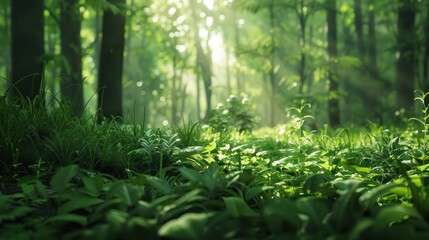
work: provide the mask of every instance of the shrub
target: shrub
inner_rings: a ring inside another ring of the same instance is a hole
[[[256,125],[257,121],[254,109],[253,109],[248,97],[245,94],[239,97],[232,95],[227,99],[225,104],[219,103],[216,108],[217,109],[212,109],[209,121],[208,122],[211,127],[216,131],[230,131],[235,128],[240,132],[251,132]]]

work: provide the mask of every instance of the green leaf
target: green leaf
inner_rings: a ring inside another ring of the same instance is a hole
[[[374,220],[370,219],[361,219],[352,230],[350,234],[350,240],[358,240],[363,239],[365,231],[369,230],[374,224]]]
[[[215,149],[216,147],[216,142],[211,142],[205,146],[204,149],[203,153],[209,153]]]
[[[243,199],[236,197],[224,197],[223,199],[225,204],[226,210],[231,216],[235,218],[244,217],[254,217],[258,215],[251,209]]]
[[[144,192],[144,187],[142,186],[137,186],[130,184],[127,183],[123,181],[119,181],[115,183],[114,183],[110,190],[109,189],[108,194],[109,198],[114,197],[112,196],[118,197],[128,206],[132,206],[136,204],[140,199]]]
[[[112,224],[117,226],[125,223],[129,217],[129,215],[127,212],[119,210],[113,209],[106,214],[106,218],[108,222],[112,223]]]
[[[53,190],[58,193],[62,193],[67,187],[71,180],[77,173],[79,169],[77,165],[72,165],[65,167],[58,171],[52,178],[50,182],[50,184]]]
[[[397,204],[399,205],[390,206],[382,208],[376,217],[375,220],[374,229],[379,230],[385,228],[396,222],[401,222],[407,219],[412,218],[416,219],[419,223],[423,225],[427,225],[422,217],[417,211],[415,208],[409,207],[402,205]]]
[[[367,192],[366,192],[360,196],[359,200],[367,209],[373,206],[378,200],[380,198],[390,193],[392,193],[392,189],[396,188],[401,185],[393,183],[387,183],[389,184],[382,185],[374,188]]]
[[[177,239],[198,240],[203,239],[208,234],[205,234],[209,231],[208,227],[210,219],[215,215],[211,212],[206,212],[204,213],[189,213],[182,215],[179,219],[174,219],[168,222],[161,227],[158,232],[159,236],[164,237],[169,237],[173,239]]]
[[[115,198],[116,199],[112,199],[106,200],[101,204],[97,206],[95,210],[89,217],[90,222],[94,222],[98,221],[106,216],[106,212],[107,212],[111,209],[117,208],[121,208],[124,205],[122,200],[121,199]]]
[[[202,179],[201,174],[199,173],[195,170],[189,168],[181,167],[179,170],[183,176],[189,180],[191,182],[195,184],[196,183],[198,184]]]
[[[307,227],[308,231],[315,232],[319,231],[323,229],[324,221],[325,217],[329,214],[329,211],[327,202],[322,199],[311,197],[303,197],[305,198],[301,198],[296,201],[296,205],[299,212],[304,214],[308,216],[309,220]]]
[[[252,187],[247,189],[245,196],[246,201],[248,201],[254,197],[262,193],[263,192],[274,189],[274,187],[272,186],[255,186],[257,187]]]
[[[98,196],[103,187],[104,183],[103,183],[104,181],[102,177],[101,176],[89,177],[85,176],[81,178],[84,184],[85,190],[86,190],[91,194],[94,196]]]
[[[293,201],[283,198],[278,197],[270,201],[264,209],[264,215],[268,223],[275,224],[271,227],[274,227],[281,232],[281,227],[283,221],[297,229],[302,226],[302,221],[299,215],[298,210]]]
[[[58,209],[58,213],[61,214],[69,213],[76,210],[88,207],[99,204],[104,202],[104,200],[96,198],[89,197],[80,195],[81,196],[77,195],[77,196],[73,198],[69,201],[64,204]]]
[[[168,182],[162,179],[152,176],[147,175],[146,178],[149,184],[153,187],[159,191],[163,194],[167,194],[171,193],[172,189],[172,188]]]
[[[335,201],[332,212],[331,219],[335,222],[331,224],[335,224],[338,229],[348,229],[352,226],[349,224],[355,224],[356,216],[359,212],[358,205],[358,200],[359,194],[358,196],[357,189],[361,186],[362,181],[353,179],[348,180],[343,180],[335,182],[335,186],[342,190],[340,193],[340,197]]]
[[[86,217],[75,214],[62,214],[51,217],[46,222],[46,223],[59,222],[71,222],[79,224],[83,226],[85,226],[87,225],[87,221]]]
[[[307,193],[315,193],[321,190],[325,184],[329,182],[331,179],[331,178],[328,174],[322,173],[324,174],[315,174],[309,177],[306,181],[303,186],[303,190]]]

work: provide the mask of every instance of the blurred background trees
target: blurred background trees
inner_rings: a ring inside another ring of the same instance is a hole
[[[241,98],[246,97],[257,111],[261,126],[272,126],[288,121],[287,109],[301,104],[303,100],[312,105],[311,114],[315,116],[314,126],[374,122],[393,123],[402,117],[414,114],[414,89],[429,90],[428,49],[429,5],[427,1],[407,0],[159,0],[43,0],[2,0],[0,4],[0,66],[0,89],[2,93],[20,93],[32,99],[38,94],[41,87],[47,90],[43,97],[49,107],[64,102],[70,104],[75,115],[79,115],[84,111],[91,114],[101,113],[106,117],[122,117],[125,122],[142,121],[156,127],[180,124],[183,119],[195,121],[208,119],[213,108],[233,94]]]

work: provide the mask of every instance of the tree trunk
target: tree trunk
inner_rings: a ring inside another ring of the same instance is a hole
[[[236,60],[235,67],[235,71],[236,83],[237,93],[240,94],[243,90],[241,82],[241,72],[239,62],[238,60],[239,58],[238,50],[240,49],[240,42],[239,25],[239,21],[237,18],[237,10],[235,9],[233,9],[232,21],[234,22],[234,32],[235,52],[235,56]]]
[[[98,96],[99,122],[104,118],[111,120],[121,121],[122,115],[122,82],[124,43],[125,45],[125,17],[124,12],[114,12],[110,9],[106,9],[103,16],[102,39],[100,53],[100,62],[98,78]],[[120,9],[123,10],[126,5],[126,0],[110,0],[109,2],[113,4]]]
[[[12,40],[11,47],[12,71],[11,81],[12,85],[11,93],[13,97],[22,97],[27,98],[32,101],[39,95],[41,104],[44,104],[43,84],[44,48],[44,5],[43,0],[13,0],[11,6],[11,36]]]
[[[94,45],[94,50],[93,57],[94,65],[95,79],[98,79],[98,74],[99,66],[100,60],[99,62],[100,56],[100,52],[101,46],[100,42],[101,36],[101,20],[102,14],[100,14],[101,10],[97,9],[95,9],[94,26],[94,35],[95,35],[93,43]]]
[[[356,78],[355,74],[349,74],[349,72],[345,72],[347,73],[341,75],[343,91],[347,93],[347,97],[343,101],[346,106],[351,106],[343,109],[343,122],[348,122],[353,121],[354,114],[353,114],[356,110],[356,105],[357,107],[356,101],[357,95],[364,92],[360,88],[356,87],[352,82],[354,78]],[[343,33],[342,33],[344,48],[340,50],[346,55],[353,55],[353,48],[356,44],[354,36],[349,24],[347,24],[346,19],[349,16],[344,16],[341,22]]]
[[[370,6],[373,7],[369,9],[368,18],[368,39],[367,43],[368,47],[368,66],[370,78],[372,81],[378,83],[373,87],[371,87],[372,91],[371,96],[372,94],[373,102],[369,104],[371,108],[376,110],[375,115],[381,124],[383,121],[383,108],[382,99],[384,94],[377,94],[379,90],[386,92],[385,88],[380,87],[380,78],[378,69],[377,64],[377,45],[376,36],[375,7],[375,0],[370,0]]]
[[[79,0],[60,0],[61,10],[60,28],[61,32],[61,50],[64,60],[62,64],[61,84],[62,102],[68,104],[70,104],[73,114],[77,116],[82,114],[84,102],[83,98],[82,69],[82,51],[80,34],[81,28],[81,15],[79,11]]]
[[[57,91],[57,85],[60,84],[57,80],[58,78],[58,74],[59,72],[57,68],[51,67],[49,70],[51,79],[54,79],[54,81],[50,81],[46,83],[50,93],[46,97],[47,105],[50,106],[56,106],[58,102],[58,99],[56,95]],[[47,34],[47,40],[46,38],[48,53],[49,55],[53,55],[57,54],[55,48],[56,48],[58,44],[57,29],[53,28],[49,34]]]
[[[10,21],[9,23],[10,17],[10,1],[5,1],[3,2],[2,3],[4,28],[2,32],[3,32],[3,37],[10,39]],[[9,78],[10,72],[10,44],[9,40],[8,40],[6,45],[2,46],[4,47],[2,57],[3,55],[4,63],[4,75],[7,79],[11,79]]]
[[[134,13],[133,13],[129,15],[127,20],[127,34],[125,46],[125,66],[127,66],[129,65],[131,60],[130,59],[131,55],[132,43],[133,36],[134,34],[132,30]],[[134,4],[135,6],[134,0],[131,0],[131,1],[128,8],[133,9],[135,8]]]
[[[275,41],[275,33],[274,35],[275,27],[275,23],[274,2],[272,1],[271,0],[269,4],[270,32],[271,46],[269,58],[270,64],[269,77],[270,81],[271,93],[270,103],[271,111],[271,118],[270,122],[272,127],[276,126],[275,125],[276,120],[276,112],[277,84],[275,70],[275,48],[276,50]]]
[[[201,97],[201,89],[200,84],[201,76],[200,72],[198,68],[198,63],[199,61],[196,57],[196,94],[197,102],[196,100],[197,116],[197,121],[200,121],[201,117],[201,101],[200,103]]]
[[[373,8],[369,10],[368,34],[368,49],[369,65],[372,70],[372,71],[377,72],[377,57],[376,38],[375,9],[375,0],[371,0],[370,5],[374,6],[373,7]]]
[[[337,46],[337,21],[336,4],[336,0],[327,0],[327,14],[328,34],[327,32],[328,45],[327,50],[329,58],[328,76],[329,84],[328,112],[329,119],[330,125],[334,127],[340,125],[340,113],[338,93],[338,80],[336,70]]]
[[[211,59],[211,55],[209,49],[206,54],[202,47],[201,40],[198,34],[199,28],[198,28],[196,11],[195,6],[196,3],[195,0],[191,0],[190,3],[193,19],[194,27],[193,25],[194,31],[194,38],[197,55],[197,65],[201,71],[201,75],[203,80],[206,98],[206,110],[204,120],[208,120],[210,116],[211,107],[212,89],[212,80]],[[206,48],[209,48],[208,44]]]
[[[177,74],[178,62],[178,56],[179,52],[175,49],[175,47],[177,43],[176,40],[178,39],[174,39],[175,43],[173,45],[173,51],[172,68],[173,74],[172,78],[171,97],[171,116],[172,124],[173,126],[177,125],[179,121],[178,112],[178,107],[179,101],[178,96],[178,92],[180,88],[177,83],[178,78]]]
[[[303,90],[306,80],[307,76],[306,75],[306,60],[307,56],[305,50],[306,52],[306,30],[307,16],[309,16],[305,13],[304,8],[306,7],[304,4],[304,0],[300,0],[300,9],[298,14],[300,26],[300,66],[299,71],[300,79],[299,94],[301,95],[303,94]]]
[[[232,94],[231,78],[230,63],[230,48],[227,46],[225,46],[226,62],[226,76],[227,86],[228,96]],[[226,43],[226,38],[225,41]]]
[[[396,92],[397,94],[396,101],[398,109],[403,109],[407,111],[411,111],[414,105],[414,93],[415,71],[416,62],[415,43],[416,39],[415,34],[416,5],[414,0],[400,0],[400,5],[398,10],[397,27],[398,32],[397,41],[397,50],[396,73]]]
[[[425,34],[425,47],[423,71],[423,84],[424,82],[423,90],[425,93],[429,93],[429,2],[427,2],[426,7],[426,15]],[[425,99],[425,105],[429,107],[429,97],[428,95]]]
[[[354,12],[355,16],[354,20],[355,26],[356,36],[357,34],[359,57],[362,62],[363,62],[365,58],[365,45],[363,31],[362,9],[362,5],[361,0],[354,0]]]

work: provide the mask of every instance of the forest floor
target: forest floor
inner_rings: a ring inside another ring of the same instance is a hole
[[[29,107],[23,108],[2,102],[0,141],[0,239],[152,239],[429,239],[429,197],[428,116],[417,119],[402,127],[389,127],[370,124],[366,126],[334,129],[327,127],[317,131],[305,130],[304,118],[276,127],[241,133],[235,130],[215,131],[212,127],[191,124],[165,129],[149,129],[140,124],[123,125],[113,122],[96,123],[93,117],[74,117],[62,108],[46,110]]]

